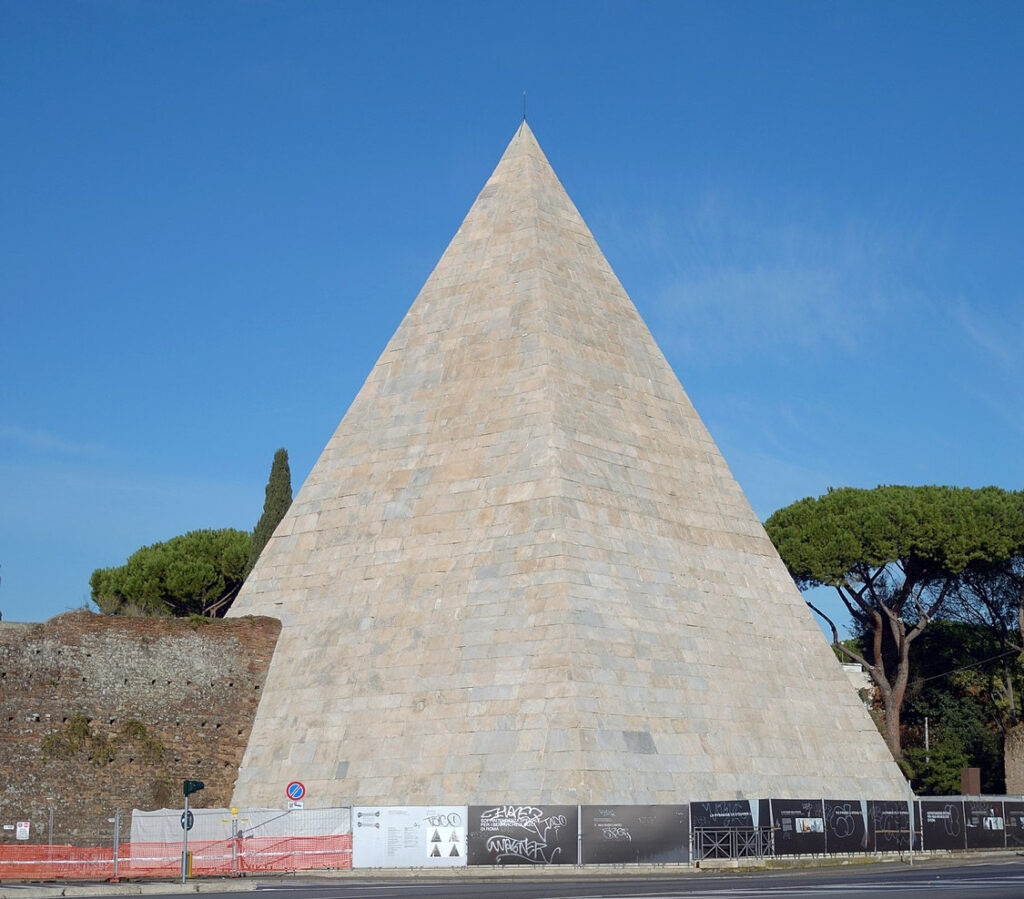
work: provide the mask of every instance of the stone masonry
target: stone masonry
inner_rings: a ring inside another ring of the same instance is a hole
[[[0,622],[0,822],[31,821],[30,842],[46,842],[50,808],[54,809],[54,842],[81,845],[111,845],[114,827],[107,821],[119,807],[124,813],[120,838],[127,841],[133,808],[179,807],[183,779],[198,778],[208,785],[192,799],[198,807],[227,806],[280,626],[274,619],[241,618],[230,621],[114,618],[75,611],[38,624]],[[0,842],[14,842],[15,832],[0,830]]]
[[[253,571],[231,613],[274,616],[283,626],[233,796],[236,805],[278,805],[286,782],[305,781],[308,806],[494,803],[667,803],[741,797],[905,798],[906,783],[684,391],[524,122],[351,406]]]

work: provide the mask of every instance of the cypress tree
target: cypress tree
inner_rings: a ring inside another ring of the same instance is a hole
[[[265,492],[265,501],[263,511],[254,531],[245,574],[247,577],[276,528],[287,512],[292,502],[291,478],[287,452],[284,448],[276,450]]]

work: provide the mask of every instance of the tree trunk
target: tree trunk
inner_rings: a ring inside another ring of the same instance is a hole
[[[910,645],[919,632],[918,628],[908,635],[903,620],[895,613],[886,608],[887,622],[883,622],[880,615],[876,615],[876,630],[873,636],[875,664],[871,670],[872,677],[879,687],[883,702],[884,714],[884,737],[896,762],[902,761],[901,712],[909,679],[909,655]],[[886,670],[882,650],[882,627],[888,624],[897,649],[897,662],[895,675],[891,680]]]
[[[1024,644],[1024,585],[1022,585],[1018,601],[1017,610],[1018,628],[1022,644]]]
[[[884,698],[885,740],[897,763],[902,759],[901,734],[900,735],[902,697],[898,702],[894,698],[894,692],[890,692],[888,696]]]
[[[1003,663],[1003,679],[1007,698],[1008,708],[1007,722],[1009,728],[1015,727],[1019,723],[1017,714],[1016,701],[1011,670],[1004,656]],[[1004,642],[1004,648],[1008,644]]]

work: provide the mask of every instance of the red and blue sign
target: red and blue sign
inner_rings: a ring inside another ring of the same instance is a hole
[[[294,781],[289,783],[286,789],[286,793],[289,799],[296,801],[302,800],[306,792],[306,787],[300,782]]]

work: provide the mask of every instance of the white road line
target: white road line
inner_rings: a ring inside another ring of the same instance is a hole
[[[675,890],[629,894],[612,894],[598,893],[570,896],[549,895],[542,899],[700,899],[704,897],[732,897],[738,899],[753,897],[806,895],[823,896],[870,892],[919,892],[923,893],[950,892],[959,894],[972,887],[991,888],[1007,886],[1020,886],[1024,895],[1024,876],[994,879],[967,879],[899,882],[869,882],[842,884],[769,886],[763,887],[735,887],[711,888],[681,891]]]
[[[1024,896],[1024,873],[991,879],[979,878],[943,878],[940,874],[929,880],[893,881],[870,881],[824,884],[797,884],[729,887],[697,886],[685,889],[676,887],[657,891],[627,894],[590,893],[570,895],[548,894],[542,899],[702,899],[719,899],[761,899],[765,897],[802,895],[819,896],[841,896],[865,892],[888,893],[892,892],[945,893],[961,894],[973,888],[1019,887]],[[356,888],[363,896],[381,892],[408,889],[414,885],[405,880],[373,884],[310,885],[306,888],[295,885],[276,885],[257,888],[259,892],[310,890],[335,890],[346,897]]]

